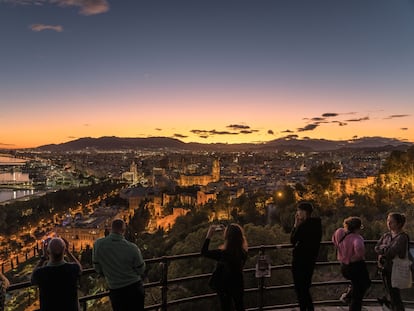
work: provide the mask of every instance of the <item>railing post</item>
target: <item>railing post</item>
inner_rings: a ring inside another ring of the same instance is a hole
[[[261,311],[263,310],[264,298],[264,277],[262,274],[258,279],[259,292],[258,307],[259,311]],[[259,257],[264,255],[264,249],[262,246],[259,252]]]
[[[266,255],[265,254],[265,247],[262,245],[260,248],[259,253],[256,264],[256,268],[255,275],[258,281],[258,310],[261,311],[263,310],[264,302],[264,292],[265,288],[264,283],[265,277],[270,277],[271,275],[271,265],[270,258]]]
[[[162,268],[161,275],[161,293],[162,303],[161,310],[163,311],[167,311],[167,307],[168,297],[167,298],[168,292],[168,259],[165,257],[162,258],[161,267]]]

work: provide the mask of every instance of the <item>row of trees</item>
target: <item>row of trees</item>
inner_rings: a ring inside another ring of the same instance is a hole
[[[65,213],[71,208],[75,208],[86,205],[90,202],[105,194],[113,192],[118,192],[125,185],[108,181],[79,188],[61,190],[50,192],[42,196],[34,198],[28,201],[18,200],[12,203],[5,205],[0,208],[0,234],[7,235],[16,234],[23,227],[29,226],[36,227],[41,219],[53,219],[53,215],[57,213],[60,214]]]

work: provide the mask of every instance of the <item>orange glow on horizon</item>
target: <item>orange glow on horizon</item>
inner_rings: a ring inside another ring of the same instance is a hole
[[[262,93],[257,90],[248,90],[237,95],[224,91],[203,95],[195,92],[186,94],[177,93],[163,94],[125,95],[116,99],[114,94],[106,98],[82,98],[78,95],[69,96],[61,100],[59,106],[52,106],[54,98],[50,99],[51,108],[46,110],[31,110],[15,112],[19,119],[3,118],[0,140],[0,149],[32,148],[48,144],[58,144],[84,137],[92,137],[96,138],[104,136],[131,137],[150,137],[159,136],[176,138],[184,142],[215,143],[253,143],[266,142],[293,134],[301,138],[307,137],[317,139],[348,140],[354,137],[379,136],[414,141],[414,130],[406,126],[414,123],[414,116],[409,115],[403,118],[387,119],[386,116],[392,114],[379,109],[371,111],[359,111],[360,102],[386,106],[388,98],[368,97],[357,94],[346,98],[333,94],[316,95],[288,92],[277,94],[272,90]],[[336,117],[329,117],[322,120],[311,130],[303,130],[309,125],[317,123],[317,119],[327,112],[337,113]],[[240,133],[240,130],[229,128],[230,124],[245,126],[248,132]],[[209,138],[203,138],[192,131],[204,131]],[[235,135],[223,135],[222,132],[239,133]],[[358,122],[346,121],[359,118]],[[333,107],[346,107],[339,110]],[[340,126],[340,122],[347,125]]]

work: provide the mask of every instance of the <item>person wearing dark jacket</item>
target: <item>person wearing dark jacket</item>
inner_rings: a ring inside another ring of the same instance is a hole
[[[213,259],[217,261],[216,270],[220,268],[221,274],[219,277],[220,279],[215,289],[220,300],[221,310],[224,311],[228,311],[233,310],[232,305],[234,305],[234,309],[238,311],[243,311],[244,309],[243,297],[244,291],[243,272],[243,268],[247,258],[247,242],[242,228],[237,224],[231,224],[224,229],[225,226],[215,225],[210,226],[201,250],[201,255],[208,258]],[[219,232],[224,230],[224,243],[224,244],[217,249],[209,250],[210,240],[214,232]]]
[[[322,234],[321,219],[316,217],[311,217],[313,206],[310,202],[300,202],[297,206],[297,210],[295,216],[295,222],[292,230],[290,239],[293,246],[292,259],[292,273],[294,285],[301,311],[313,311],[314,309],[312,297],[310,293],[310,289],[312,282],[313,273],[319,250]]]

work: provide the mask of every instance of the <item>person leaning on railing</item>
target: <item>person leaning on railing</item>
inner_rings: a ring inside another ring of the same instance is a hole
[[[3,311],[5,306],[5,301],[6,291],[10,284],[8,279],[1,273],[0,274],[0,311]]]

